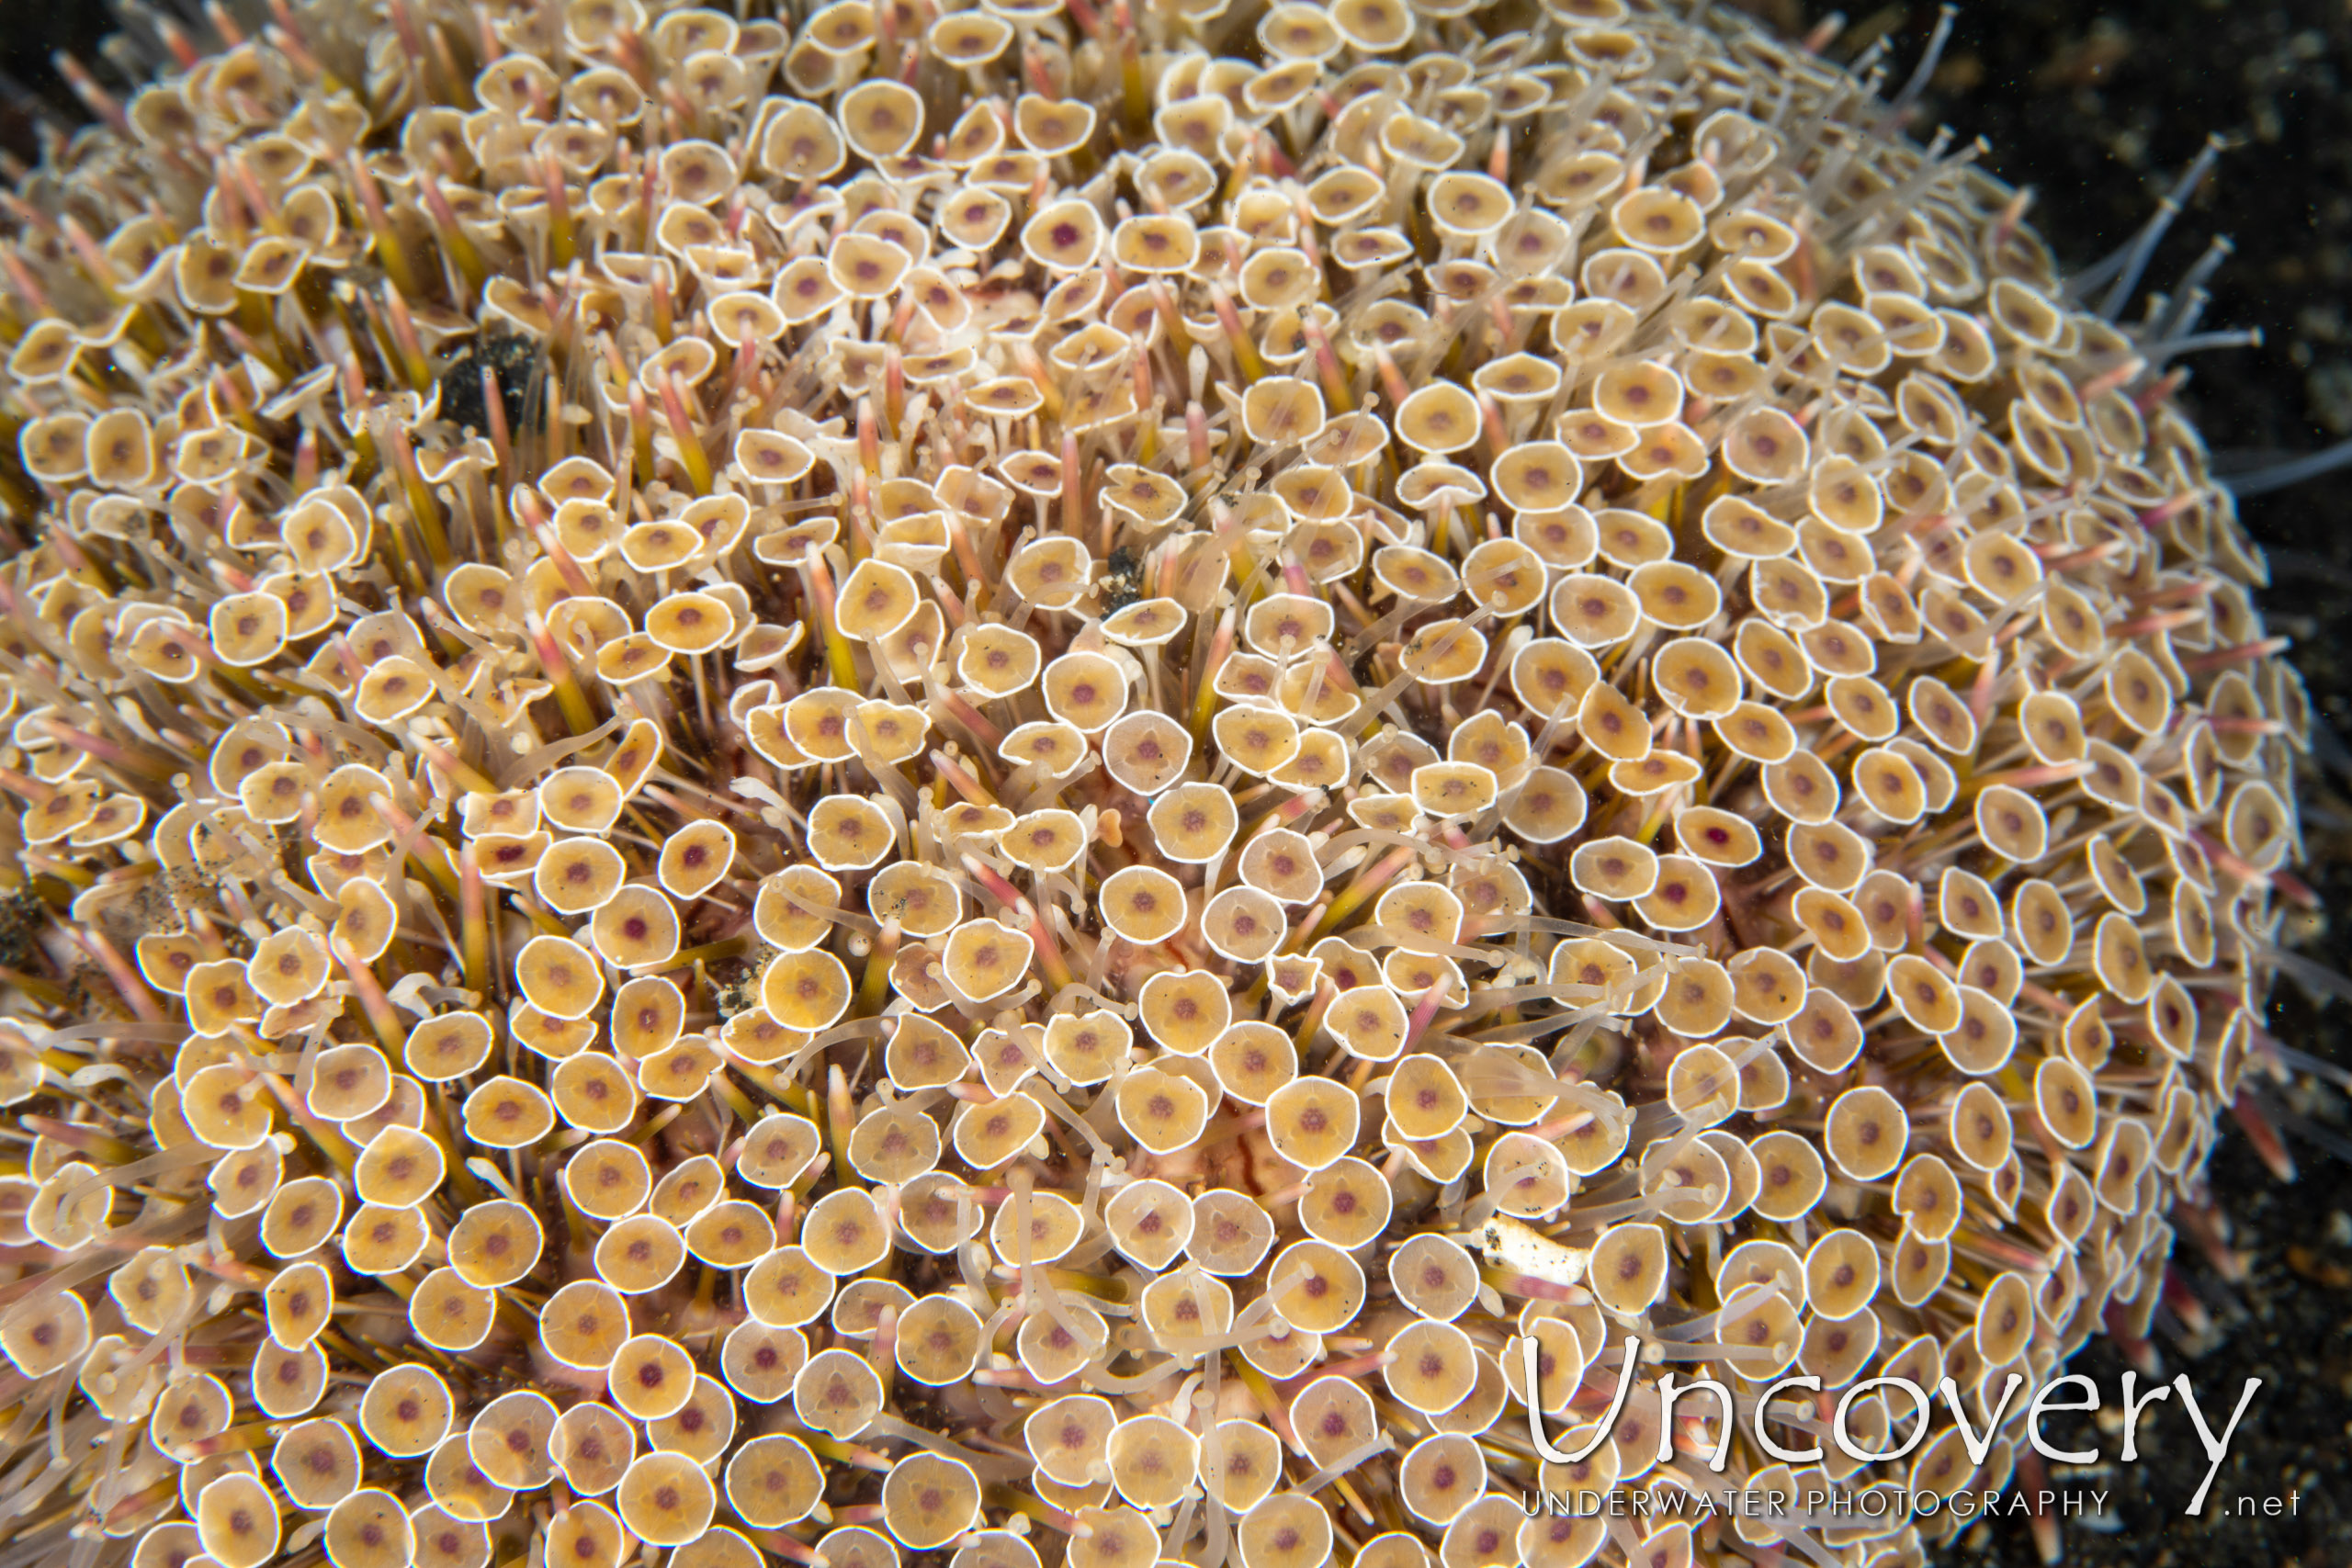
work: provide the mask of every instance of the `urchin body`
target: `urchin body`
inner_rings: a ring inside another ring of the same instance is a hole
[[[49,924],[9,971],[6,1091],[37,1142],[12,1190],[29,1269],[0,1325],[21,1408],[65,1411],[71,1454],[15,1461],[53,1561],[269,1562],[301,1538],[343,1568],[481,1568],[529,1547],[611,1568],[636,1540],[701,1568],[955,1549],[959,1564],[1369,1563],[1919,1559],[1950,1516],[1821,1530],[1766,1518],[1616,1533],[1610,1517],[1527,1517],[1530,1493],[1826,1485],[1805,1434],[1860,1379],[1951,1380],[1982,1416],[2013,1371],[2039,1383],[2103,1325],[2139,1336],[2251,1039],[2292,856],[2302,694],[2252,607],[2261,571],[2159,365],[2067,292],[2006,188],[1900,134],[1862,84],[1759,33],[1596,0],[1495,17],[1436,6],[820,11],[789,26],[618,3],[503,12],[397,4],[364,49],[304,10],[117,106],[28,186],[10,257],[7,499],[27,543],[7,574],[17,889]],[[1865,1398],[1846,1417],[1903,1457],[1837,1476],[1946,1493],[2007,1483],[2024,1401],[1985,1453]],[[1752,1412],[1660,1431],[1662,1371],[1815,1389]],[[1536,1445],[1613,1407],[1608,1438],[1568,1467]]]

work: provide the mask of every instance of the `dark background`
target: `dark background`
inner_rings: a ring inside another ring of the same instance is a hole
[[[2263,346],[2198,355],[2187,397],[2222,466],[2247,468],[2352,435],[2352,0],[2188,0],[2103,5],[2076,0],[1971,0],[1913,125],[1924,138],[1939,123],[1990,143],[1985,167],[2038,193],[2031,216],[2068,269],[2083,267],[2127,240],[2211,133],[2237,143],[2157,252],[2149,282],[2166,287],[2218,233],[2233,237],[2238,253],[2215,278],[2206,326],[2259,328]],[[2185,1238],[2177,1254],[2180,1288],[2207,1322],[2161,1313],[2154,1347],[2162,1378],[2186,1369],[2220,1419],[2246,1377],[2264,1379],[2200,1520],[2179,1515],[2207,1468],[2193,1433],[2172,1404],[2143,1423],[2141,1463],[2114,1465],[2117,1434],[2086,1417],[2052,1423],[2062,1446],[2099,1446],[2104,1463],[2052,1476],[2061,1486],[2111,1494],[2102,1528],[2065,1527],[2066,1562],[2152,1568],[2352,1568],[2352,1134],[2341,1096],[2308,1079],[2265,1089],[2301,1174],[2282,1185],[2233,1132],[2212,1159],[2213,1186],[2245,1261],[2244,1278],[2228,1280]],[[2270,553],[2276,580],[2263,600],[2273,630],[2288,634],[2332,731],[2352,736],[2352,528],[2345,525],[2350,470],[2245,503],[2243,515]],[[37,157],[36,123],[79,124],[81,112],[49,64],[50,51],[67,47],[119,85],[96,45],[113,21],[88,3],[0,0],[0,148]],[[2335,910],[2352,909],[2352,814],[2345,773],[2321,760],[2306,784],[2307,874]],[[1894,81],[1906,78],[1937,19],[1932,4],[1853,9],[1826,52],[1845,60],[1883,35]],[[2352,1065],[2352,1006],[2321,1010],[2282,985],[2270,1026],[2290,1045]],[[1974,1527],[1947,1561],[2023,1565],[2040,1559],[2021,1524]],[[2312,919],[2293,929],[2307,952],[2340,971],[2352,968],[2352,922]],[[1792,33],[1815,26],[1831,8],[1815,0],[1748,0],[1747,7]],[[2113,1397],[2124,1362],[2102,1343],[2077,1362]],[[2233,1517],[2236,1498],[2301,1495],[2293,1517]]]

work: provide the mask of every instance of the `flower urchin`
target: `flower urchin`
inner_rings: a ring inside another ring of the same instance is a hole
[[[2075,304],[2006,188],[1900,136],[1868,85],[1751,29],[1614,0],[1158,6],[832,4],[786,23],[599,0],[550,8],[390,0],[386,11],[295,3],[144,90],[52,154],[8,202],[5,500],[30,537],[5,575],[11,878],[0,1081],[29,1151],[6,1196],[1,1563],[441,1568],[890,1563],[951,1551],[958,1568],[1487,1564],[1918,1562],[1950,1516],[1667,1520],[1678,1492],[2002,1485],[2021,1456],[2012,1371],[2038,1384],[2104,1323],[2138,1336],[2250,1046],[2293,852],[2302,698],[2249,599],[2262,574],[2162,367],[2177,307],[2137,335]],[[1648,1494],[1644,1509],[1528,1516],[1536,1491]],[[1933,1422],[1861,1382],[1951,1383]],[[1668,1409],[1669,1370],[1724,1390]]]

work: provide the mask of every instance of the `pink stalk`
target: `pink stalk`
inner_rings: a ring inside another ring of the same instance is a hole
[[[2143,413],[2170,398],[2185,382],[2188,373],[2183,369],[2175,367],[2132,399],[2137,410]]]
[[[1000,874],[968,853],[961,858],[966,871],[989,890],[1015,918],[1025,922],[1027,931],[1035,946],[1038,959],[1056,989],[1070,985],[1074,980],[1047,923],[1031,901]]]
[[[2063,1551],[2057,1517],[2038,1499],[2047,1487],[2047,1473],[2040,1453],[2029,1448],[2018,1453],[2017,1460],[2018,1496],[2029,1505],[2029,1526],[2041,1561],[2047,1566],[2060,1562]]]
[[[60,51],[51,57],[60,74],[65,77],[76,96],[95,116],[104,120],[125,138],[135,140],[135,134],[119,101],[95,80],[79,61],[70,54]]]
[[[971,805],[996,805],[993,795],[968,772],[943,751],[935,750],[931,755],[931,761],[941,775]]]
[[[711,493],[712,477],[708,458],[688,412],[683,382],[674,370],[663,378],[660,389],[665,415],[695,492],[699,496]]]
[[[2297,1173],[2293,1158],[2266,1114],[2249,1095],[2242,1092],[2233,1100],[2229,1109],[2259,1156],[2276,1179],[2281,1182],[2294,1182]]]
[[[977,738],[992,750],[1002,741],[1003,732],[975,709],[961,695],[949,692],[941,694],[941,702],[956,718],[967,726]]]
[[[1444,987],[1440,985],[1429,987],[1416,1006],[1408,1021],[1408,1027],[1404,1049],[1408,1052],[1414,1047],[1442,1006]]]
[[[2184,670],[2194,675],[2238,663],[2251,662],[2285,651],[2291,644],[2291,639],[2284,637],[2272,637],[2198,656],[2182,660]]]
[[[107,972],[110,980],[135,1014],[144,1022],[162,1022],[164,1014],[137,971],[128,963],[104,934],[94,927],[62,926],[71,939],[91,954]]]
[[[513,480],[517,475],[502,390],[491,367],[484,365],[480,368],[481,389],[484,405],[485,418],[502,480]]]

